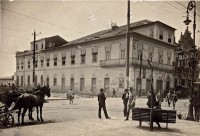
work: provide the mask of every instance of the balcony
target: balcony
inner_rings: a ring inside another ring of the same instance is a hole
[[[109,60],[100,60],[100,66],[102,67],[106,67],[119,66],[125,66],[126,62],[126,60],[124,59],[113,59]]]
[[[103,67],[108,67],[121,66],[125,66],[126,64],[126,60],[124,59],[113,59],[109,60],[100,60],[100,66]],[[167,72],[172,72],[174,71],[174,67],[173,65],[169,65],[156,62],[152,62],[152,67],[153,65],[154,70],[163,70]],[[140,60],[139,60],[136,58],[130,57],[129,62],[130,60],[130,66],[135,67],[140,67]],[[150,68],[149,64],[148,64],[147,60],[143,60],[142,63],[142,67]]]

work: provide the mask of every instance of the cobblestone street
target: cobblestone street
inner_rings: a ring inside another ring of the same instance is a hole
[[[154,131],[152,132],[149,131],[149,125],[147,122],[143,122],[141,127],[139,127],[139,122],[130,120],[128,121],[124,121],[123,112],[123,106],[121,98],[107,98],[106,102],[108,113],[111,118],[110,120],[105,119],[103,114],[102,119],[98,119],[97,116],[98,109],[97,98],[86,98],[76,97],[73,104],[69,104],[68,100],[61,99],[57,97],[52,98],[48,99],[49,103],[45,103],[43,110],[43,117],[45,122],[41,124],[37,122],[30,122],[26,115],[25,120],[26,123],[25,126],[17,126],[13,128],[3,129],[0,130],[0,135],[3,136],[57,136],[67,136],[65,135],[74,136],[120,136],[124,135],[128,136],[135,135],[176,135],[191,135],[195,136],[200,134],[200,130],[199,129],[200,123],[191,121],[177,119],[177,124],[169,124],[168,128],[169,129],[165,128],[167,124],[161,123],[161,129],[157,128],[157,124],[154,124]],[[183,115],[187,113],[188,100],[184,99],[178,100],[176,108],[178,112],[182,112]],[[146,98],[138,98],[136,102],[136,107],[146,107]],[[168,107],[166,102],[162,102],[162,109],[172,109],[172,107]],[[36,112],[34,112],[34,117],[36,120]],[[17,123],[17,118],[15,114],[15,120]]]

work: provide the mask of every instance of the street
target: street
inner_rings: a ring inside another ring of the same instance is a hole
[[[102,115],[102,119],[99,119],[97,115],[98,111],[98,107],[97,98],[89,98],[75,97],[74,103],[70,105],[68,100],[60,100],[48,99],[49,103],[45,103],[43,109],[43,119],[46,120],[42,123],[34,121],[34,122],[29,121],[27,115],[25,118],[26,126],[21,126],[17,125],[13,128],[3,129],[0,130],[0,136],[62,136],[96,136],[109,136],[116,135],[114,136],[144,135],[191,135],[195,136],[200,134],[199,126],[200,124],[199,122],[190,121],[177,119],[177,124],[169,124],[168,129],[166,128],[166,124],[161,123],[161,129],[158,128],[156,124],[154,124],[154,131],[152,132],[149,131],[149,124],[146,122],[142,122],[142,127],[139,127],[139,122],[130,120],[128,121],[124,121],[123,112],[123,106],[121,98],[107,98],[106,102],[108,114],[112,119],[105,119],[103,112]],[[184,99],[179,99],[176,106],[177,112],[187,113],[188,100]],[[136,107],[146,107],[146,98],[138,98],[136,102]],[[162,109],[172,109],[172,107],[168,107],[166,102],[162,102]],[[15,124],[17,121],[17,114],[15,114]],[[36,120],[36,111],[33,116]]]

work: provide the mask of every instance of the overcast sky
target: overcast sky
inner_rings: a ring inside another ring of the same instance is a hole
[[[68,1],[60,0],[46,0],[40,1],[34,0],[30,1],[26,0],[1,0],[1,19],[0,23],[1,27],[0,60],[0,77],[9,76],[13,75],[16,70],[16,65],[15,52],[17,51],[30,50],[30,42],[33,41],[33,35],[34,29],[37,33],[41,32],[41,35],[37,35],[37,39],[43,38],[56,35],[59,35],[68,41],[70,41],[95,32],[110,28],[111,21],[116,23],[118,25],[125,25],[127,21],[127,0],[87,0],[89,1],[81,0]],[[142,1],[131,0],[131,23],[145,19],[152,21],[160,21],[177,29],[175,33],[177,42],[179,40],[181,32],[185,31],[186,27],[183,22],[186,18],[186,8],[189,1],[162,1],[158,2],[150,1]],[[196,45],[200,47],[200,32],[198,33],[200,29],[200,1],[196,2],[197,8],[196,25],[197,23],[196,36]],[[190,15],[190,19],[193,19],[193,13],[191,10]],[[192,32],[192,22],[189,26],[189,30]]]

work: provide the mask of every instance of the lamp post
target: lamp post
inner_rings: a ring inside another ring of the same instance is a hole
[[[194,90],[194,76],[196,68],[197,62],[197,55],[196,57],[197,51],[195,43],[195,38],[196,22],[196,5],[195,1],[191,1],[188,3],[187,10],[187,17],[185,21],[183,22],[187,25],[190,25],[188,24],[192,21],[190,20],[189,19],[189,11],[193,10],[194,8],[194,13],[193,28],[193,45],[192,45],[190,50],[189,51],[190,55],[189,60],[189,66],[192,71],[192,81],[191,92],[191,96],[188,112],[187,120],[194,120],[193,111],[193,107],[191,101],[192,103],[192,98]]]

